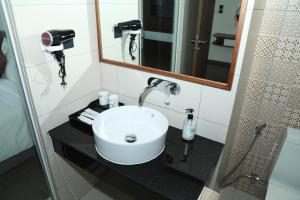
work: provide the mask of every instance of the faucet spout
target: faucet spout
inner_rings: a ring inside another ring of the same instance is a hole
[[[152,90],[153,86],[151,85],[150,85],[145,88],[144,89],[140,95],[139,97],[138,104],[140,106],[142,106],[144,102],[146,95]]]
[[[139,97],[138,104],[140,106],[142,106],[147,95],[154,89],[165,93],[166,94],[170,94],[175,95],[179,94],[180,90],[180,88],[178,84],[168,81],[152,77],[148,79],[148,86],[141,92]]]

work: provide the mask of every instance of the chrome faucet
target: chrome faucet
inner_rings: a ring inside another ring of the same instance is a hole
[[[153,90],[161,91],[161,92],[165,93],[168,97],[172,94],[173,95],[177,95],[180,93],[181,89],[179,85],[177,83],[160,79],[152,77],[148,79],[148,86],[141,92],[138,102],[139,106],[142,106],[144,102],[146,96]]]

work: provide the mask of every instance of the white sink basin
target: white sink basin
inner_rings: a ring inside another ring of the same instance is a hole
[[[97,152],[105,159],[111,162],[124,165],[131,165],[145,163],[159,156],[164,151],[167,130],[169,125],[166,117],[159,112],[151,108],[135,106],[121,106],[123,107],[118,107],[107,110],[98,115],[94,121],[93,125],[93,129]]]

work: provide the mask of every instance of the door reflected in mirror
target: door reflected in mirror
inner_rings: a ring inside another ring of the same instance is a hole
[[[99,0],[97,4],[97,10],[99,18],[100,50],[100,57],[105,61],[115,61],[119,63],[123,63],[127,66],[131,65],[142,66],[174,73],[227,84],[230,80],[230,75],[233,71],[232,57],[237,33],[237,28],[240,16],[241,0],[232,0],[228,1],[218,0],[190,0],[186,1],[172,0],[131,0],[124,3],[111,3],[105,0]]]

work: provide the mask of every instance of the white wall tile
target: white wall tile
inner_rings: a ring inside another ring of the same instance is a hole
[[[216,141],[217,141],[221,143],[225,143],[226,138],[227,134],[228,127],[226,126],[225,126],[204,120],[203,120],[199,118],[198,120],[197,127],[197,135]]]
[[[98,98],[98,92],[92,92],[92,93],[70,104],[61,108],[51,112],[39,118],[40,124],[47,127],[46,131],[48,131],[54,128],[67,121],[68,121],[68,116],[73,113],[81,109],[86,106],[92,101]]]
[[[15,6],[13,7],[17,30],[21,44],[21,45],[26,67],[43,63],[54,60],[50,54],[42,52],[40,44],[41,39],[40,38],[42,32],[53,29],[74,29],[76,35],[74,39],[74,48],[65,50],[64,52],[67,58],[66,63],[68,67],[68,57],[80,54],[80,53],[87,52],[98,49],[97,42],[97,34],[96,27],[95,8],[93,4],[80,4],[58,5],[45,5],[30,6]]]
[[[119,91],[119,93],[134,98],[138,98],[138,96],[142,90],[144,88],[147,86],[147,82],[145,73],[140,71],[128,69],[123,67],[118,67]]]
[[[61,80],[58,76],[58,72],[59,68],[56,62],[52,62],[28,68],[27,73],[29,74],[29,78],[30,86],[34,88],[36,101],[41,109],[41,113],[37,113],[40,116],[44,115],[50,112],[67,105],[73,102],[81,97],[86,96],[91,93],[100,90],[100,69],[98,61],[98,56],[97,52],[90,54],[82,54],[75,57],[71,57],[67,58],[67,63],[68,63],[66,67],[67,75],[66,81],[68,85],[64,88],[60,86]]]
[[[126,105],[137,105],[138,101],[138,100],[137,98],[133,98],[123,95],[119,95],[119,101],[125,104]]]
[[[29,80],[34,80],[34,77],[31,77],[35,74],[28,73],[28,69],[27,67],[26,72],[28,78],[30,90],[33,100],[34,104],[35,111],[36,111],[38,115],[42,113],[42,108],[40,107],[38,95],[38,91],[36,91],[36,87],[34,87],[34,83],[31,81]]]
[[[203,86],[202,94],[199,113],[199,118],[221,124],[225,126],[228,126],[230,121],[232,111],[237,88],[238,82],[239,77],[235,75],[233,85],[231,91],[228,91],[211,87],[205,86]]]
[[[118,93],[118,67],[116,66],[104,63],[100,63],[101,69],[101,74],[103,74],[102,79],[101,77],[102,85],[102,89],[108,90],[113,92]]]

